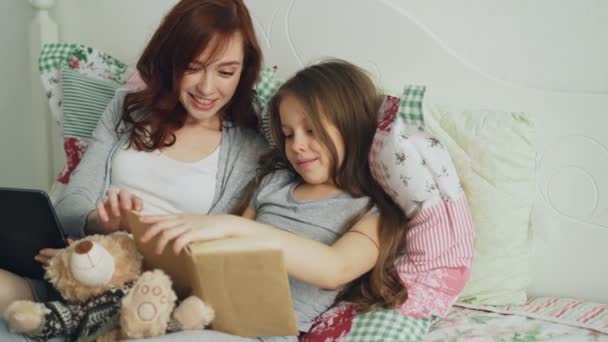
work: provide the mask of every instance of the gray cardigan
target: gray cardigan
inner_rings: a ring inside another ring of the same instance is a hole
[[[93,135],[93,140],[89,145],[87,151],[76,169],[70,177],[70,182],[58,198],[55,207],[59,219],[67,235],[78,238],[85,235],[84,227],[87,214],[95,208],[97,202],[103,200],[111,182],[110,177],[113,158],[120,147],[127,143],[129,129],[121,119],[124,99],[127,91],[119,90],[102,115]],[[243,189],[254,176],[259,156],[268,150],[268,145],[264,138],[254,130],[239,128],[230,122],[224,122],[223,126],[216,186],[214,197],[209,213],[213,214],[229,212],[243,195]],[[120,121],[118,132],[114,129]]]

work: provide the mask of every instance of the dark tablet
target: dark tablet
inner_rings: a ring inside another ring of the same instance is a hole
[[[62,248],[67,246],[66,236],[60,226],[49,198],[45,192],[38,190],[0,188],[0,268],[7,270],[26,277],[41,279],[44,273],[43,266],[33,258],[43,248]]]

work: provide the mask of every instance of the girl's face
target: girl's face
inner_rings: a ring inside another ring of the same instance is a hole
[[[290,95],[286,95],[281,101],[279,105],[279,112],[282,132],[285,138],[285,149],[288,161],[303,179],[307,184],[333,184],[333,180],[331,172],[332,164],[332,159],[329,150],[318,141],[315,136],[311,125],[305,113],[304,108],[298,99]],[[341,134],[335,125],[327,121],[323,121],[323,126],[335,146],[338,156],[338,166],[342,163],[344,156],[344,142]]]
[[[219,118],[218,114],[230,100],[234,94],[239,83],[244,59],[243,40],[240,33],[235,33],[230,39],[222,53],[212,60],[208,60],[214,45],[213,39],[209,45],[197,59],[190,64],[181,81],[179,100],[188,113],[187,123],[202,123],[212,127],[219,128]]]

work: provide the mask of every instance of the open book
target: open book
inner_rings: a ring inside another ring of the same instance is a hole
[[[157,237],[144,244],[139,240],[148,227],[140,222],[136,213],[129,211],[127,220],[139,251],[144,257],[145,266],[149,269],[157,268],[164,271],[172,278],[176,292],[180,298],[193,294],[198,296],[215,310],[215,318],[212,324],[212,329],[244,337],[263,336],[285,336],[298,334],[295,314],[292,303],[287,273],[281,249],[277,246],[262,240],[253,238],[234,238],[192,243],[177,256],[169,243],[161,255],[155,253]]]

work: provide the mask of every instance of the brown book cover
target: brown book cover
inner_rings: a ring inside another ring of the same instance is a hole
[[[233,238],[202,242],[192,243],[178,255],[173,252],[170,243],[160,255],[155,254],[156,238],[144,244],[139,240],[148,226],[138,221],[137,213],[129,212],[127,219],[129,227],[132,232],[138,248],[144,257],[145,266],[149,269],[162,269],[172,278],[176,292],[182,298],[190,294],[196,295],[212,306],[216,314],[211,329],[245,337],[262,336],[286,336],[298,334],[295,314],[292,303],[287,273],[280,247],[263,240],[250,237],[246,238]]]

